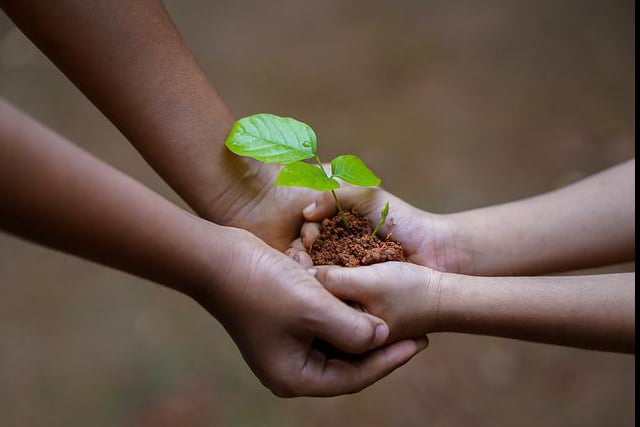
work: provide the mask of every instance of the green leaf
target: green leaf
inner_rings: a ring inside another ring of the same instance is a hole
[[[385,224],[387,217],[389,213],[389,202],[386,202],[386,203],[380,214],[380,219],[373,231],[372,234],[373,235],[377,234],[378,230]]]
[[[295,162],[284,167],[277,178],[275,184],[277,186],[284,186],[305,187],[320,191],[324,191],[335,190],[341,186],[336,180],[326,176],[325,172],[317,166],[302,162]]]
[[[262,113],[243,118],[235,122],[230,133],[227,138],[225,144],[229,150],[238,155],[250,157],[266,163],[286,164],[314,157],[317,151],[317,138],[310,126],[292,118],[285,118],[270,114]]]
[[[365,164],[363,161],[356,156],[352,155],[345,155],[335,158],[331,163],[332,171],[332,175],[352,184],[365,187],[380,185],[381,181]]]
[[[385,221],[389,213],[389,202],[386,202],[386,203],[380,215],[382,220]]]

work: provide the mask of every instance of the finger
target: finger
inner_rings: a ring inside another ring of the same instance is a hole
[[[323,219],[334,215],[337,211],[335,203],[331,195],[327,193],[321,195],[318,199],[306,207],[303,211],[303,215],[306,221],[311,222],[319,222]]]
[[[290,258],[294,259],[295,256],[298,251],[292,247],[290,247],[283,253]]]
[[[377,279],[377,275],[374,275],[370,266],[350,268],[342,267],[317,266],[315,277],[328,291],[336,297],[342,300],[354,301],[360,303],[366,303],[373,287],[375,286]]]
[[[389,333],[389,326],[382,320],[369,314],[357,311],[327,293],[322,301],[318,300],[314,312],[307,312],[310,322],[310,331],[315,337],[327,342],[345,353],[356,354],[364,353],[383,344],[387,340]]]
[[[305,269],[309,269],[313,267],[313,262],[309,254],[303,251],[298,251],[294,259]]]
[[[415,340],[406,340],[400,341],[383,348],[371,352],[359,360],[325,359],[317,354],[310,358],[303,371],[303,380],[299,393],[310,396],[332,396],[357,392],[378,381],[409,361],[414,356],[428,346],[428,340],[425,336]]]
[[[301,266],[306,269],[310,269],[314,267],[313,262],[309,254],[304,251],[300,251],[293,248],[289,248],[284,254],[291,258]],[[315,272],[312,274],[315,275]]]
[[[305,246],[304,248],[303,242],[301,238],[299,238],[295,240],[290,244],[290,248],[292,248],[296,250],[297,251],[305,251]]]
[[[320,224],[312,222],[306,222],[301,229],[301,241],[304,249],[310,250],[313,244],[320,235]]]

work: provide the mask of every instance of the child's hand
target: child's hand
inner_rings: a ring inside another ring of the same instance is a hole
[[[369,266],[352,268],[340,267],[317,267],[310,270],[327,290],[344,301],[357,303],[366,311],[385,320],[390,328],[389,342],[424,335],[437,330],[438,325],[440,289],[440,272],[408,263],[387,262]]]
[[[202,287],[192,292],[192,296],[220,321],[234,340],[249,365],[260,380],[278,396],[326,396],[355,392],[376,381],[407,361],[428,344],[425,338],[401,341],[382,348],[377,348],[387,340],[388,328],[383,321],[369,314],[359,312],[342,303],[328,292],[310,275],[296,263],[246,231],[234,228],[216,227],[218,232],[205,240],[211,242],[213,258],[207,260],[205,251],[204,263],[212,268]],[[318,338],[347,353],[364,355],[348,360],[329,358],[312,345]]]
[[[378,222],[382,208],[389,201],[390,209],[386,224],[379,230],[378,234],[385,237],[390,235],[404,246],[406,255],[409,261],[441,271],[457,272],[464,268],[464,264],[470,264],[467,251],[456,243],[453,225],[447,216],[429,213],[416,208],[380,188],[371,188],[365,189],[346,186],[336,192],[344,209],[352,209],[364,216],[374,225]],[[336,213],[335,205],[332,199],[323,195],[304,209],[303,215],[306,221],[301,230],[301,238],[293,242],[287,253],[305,267],[311,267],[311,260],[306,253],[320,234],[319,221]]]

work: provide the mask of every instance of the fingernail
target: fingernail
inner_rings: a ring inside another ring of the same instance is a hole
[[[303,215],[307,216],[312,214],[314,210],[315,210],[317,206],[317,202],[314,201],[314,202],[310,204],[306,207],[303,210]]]
[[[311,268],[306,270],[308,271],[307,272],[311,275],[315,277],[317,273],[317,269]]]
[[[416,346],[418,351],[422,351],[423,350],[428,346],[429,342],[427,338],[426,337],[422,337],[422,338],[415,339]]]
[[[374,333],[373,348],[381,346],[385,342],[388,337],[389,332],[388,327],[384,324],[380,324],[376,326]]]

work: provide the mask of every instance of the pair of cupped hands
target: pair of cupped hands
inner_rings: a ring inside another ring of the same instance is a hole
[[[420,319],[412,319],[410,307],[420,297],[437,305],[437,272],[459,263],[454,258],[452,230],[445,217],[425,212],[413,207],[379,188],[367,189],[344,187],[337,192],[344,209],[354,209],[375,223],[386,201],[390,202],[391,212],[382,234],[393,232],[393,237],[404,245],[410,263],[388,263],[356,268],[330,267],[313,267],[306,252],[319,232],[319,221],[335,213],[335,204],[330,194],[292,187],[274,187],[271,173],[265,178],[239,184],[238,198],[219,220],[226,226],[228,259],[217,278],[223,283],[208,287],[194,295],[195,299],[220,320],[239,348],[245,360],[262,383],[275,394],[282,397],[307,396],[330,396],[357,392],[374,383],[408,361],[428,345],[429,325],[434,323],[437,309]],[[327,344],[339,352],[326,352]]]

